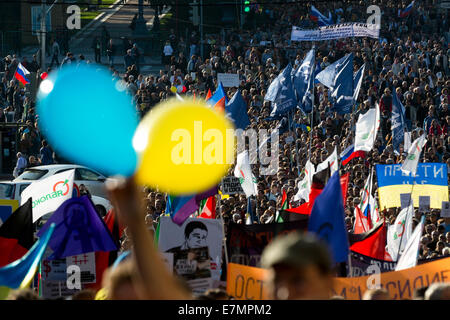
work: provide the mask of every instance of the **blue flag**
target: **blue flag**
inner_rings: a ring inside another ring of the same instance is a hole
[[[350,57],[353,58],[353,54],[352,53],[343,57],[331,64],[327,67],[318,73],[315,78],[321,83],[327,87],[332,91],[334,90],[336,81],[336,77],[339,72],[347,62],[347,61]]]
[[[7,287],[13,289],[24,288],[28,287],[36,272],[40,261],[42,258],[55,229],[55,224],[51,224],[46,231],[41,234],[40,238],[27,253],[27,254],[20,259],[9,264],[0,269],[0,286]]]
[[[399,146],[404,142],[405,120],[405,109],[398,97],[396,92],[392,89],[392,104],[391,127],[393,139],[392,140],[394,151],[400,152]]]
[[[347,261],[349,250],[349,245],[347,231],[344,218],[345,216],[343,202],[342,192],[339,173],[335,172],[329,180],[320,195],[315,199],[308,225],[308,231],[315,233],[328,244],[334,262],[337,263]]]
[[[287,67],[273,80],[268,89],[264,99],[272,102],[273,108],[270,114],[271,117],[275,117],[283,115],[293,109],[297,107],[297,103],[292,83],[291,73],[292,69],[290,62]]]
[[[293,77],[293,84],[298,103],[300,107],[305,112],[311,112],[312,108],[311,90],[314,84],[314,79],[315,59],[315,50],[311,49],[307,54],[301,65],[297,69]]]
[[[331,96],[335,98],[335,101],[333,107],[339,114],[344,114],[352,112],[354,90],[353,67],[353,55],[352,53],[348,55],[347,59],[345,59],[343,64],[338,66],[336,75]]]
[[[38,236],[42,235],[49,227],[52,222],[56,224],[54,234],[48,246],[54,251],[49,258],[49,260],[60,259],[70,256],[91,252],[101,251],[105,252],[118,250],[118,245],[114,240],[109,230],[102,219],[97,212],[94,205],[88,196],[84,196],[77,198],[72,198],[64,202],[54,213],[38,233]]]
[[[232,98],[227,104],[225,108],[225,111],[228,116],[234,123],[236,129],[240,129],[244,130],[250,125],[250,121],[248,117],[247,109],[247,105],[243,98],[239,89],[238,89]]]

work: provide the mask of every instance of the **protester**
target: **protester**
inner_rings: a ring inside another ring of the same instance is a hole
[[[269,270],[269,274],[267,277],[267,287],[270,298],[282,300],[296,300],[300,299],[315,300],[329,299],[332,286],[332,274],[330,254],[324,244],[320,243],[314,235],[310,234],[301,235],[292,233],[289,235],[277,238],[266,247],[261,258],[261,266]]]

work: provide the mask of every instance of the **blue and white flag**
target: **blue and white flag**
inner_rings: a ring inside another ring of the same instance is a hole
[[[305,112],[311,112],[312,108],[312,103],[311,90],[314,84],[314,78],[315,58],[315,50],[311,49],[307,54],[301,65],[299,67],[294,74],[293,79],[293,84],[298,103],[301,109]]]
[[[353,60],[353,54],[349,54],[345,56],[334,62],[317,74],[315,78],[321,83],[331,90],[334,90],[336,85],[336,79],[337,75],[347,63],[348,59],[352,58]]]
[[[398,153],[400,153],[400,144],[404,143],[405,121],[405,109],[398,97],[396,92],[393,91],[391,123],[392,137],[393,137],[392,141],[394,150]]]
[[[353,84],[354,90],[353,97],[353,101],[356,102],[361,88],[363,76],[364,76],[365,66],[365,64],[363,64],[363,65],[355,74],[353,78]]]
[[[335,100],[333,107],[339,114],[344,114],[352,112],[353,99],[354,92],[353,69],[353,55],[352,53],[347,56],[343,65],[339,65],[337,69],[337,73],[334,82],[333,88],[331,95]]]
[[[272,102],[273,107],[270,116],[272,117],[281,116],[293,109],[297,107],[297,102],[295,98],[295,95],[292,83],[291,75],[292,67],[290,62],[287,67],[273,80],[269,87],[264,99]]]

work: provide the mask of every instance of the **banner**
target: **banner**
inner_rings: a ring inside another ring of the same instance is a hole
[[[347,300],[361,300],[364,294],[368,290],[368,286],[372,285],[374,279],[378,278],[380,287],[385,288],[393,300],[412,299],[413,294],[415,289],[425,287],[437,282],[450,282],[450,258],[446,258],[430,262],[411,268],[399,271],[395,271],[362,277],[348,278],[337,277],[333,278],[333,287],[331,295],[338,295],[343,297]],[[246,300],[267,299],[264,281],[267,273],[266,269],[250,267],[229,263],[227,277],[227,293],[236,299],[241,300]]]
[[[449,201],[448,191],[447,166],[445,163],[419,163],[417,169],[416,176],[407,175],[401,171],[401,164],[383,165],[376,165],[376,170],[378,185],[378,193],[380,205],[380,209],[395,207],[401,207],[401,194],[412,193],[414,207],[419,207],[419,196],[430,196],[430,207],[436,209],[441,209],[443,201]]]
[[[296,231],[306,231],[307,228],[308,218],[302,220],[282,223],[259,224],[247,225],[231,223],[228,227],[227,238],[227,242],[228,258],[230,263],[238,263],[242,265],[253,266],[259,267],[260,263],[261,255],[264,249],[276,236]],[[291,213],[292,215],[296,215],[301,217],[305,215]]]
[[[160,216],[160,224],[158,246],[160,251],[166,253],[173,253],[177,256],[183,250],[193,249],[197,248],[208,247],[211,263],[211,276],[213,280],[219,280],[221,271],[222,247],[223,234],[221,221],[215,219],[193,218],[189,218],[180,226],[173,222],[170,217]],[[174,256],[174,267],[177,262]]]
[[[338,24],[327,26],[320,27],[317,29],[302,29],[293,25],[292,29],[291,36],[291,41],[320,41],[352,37],[364,37],[379,38],[379,34],[380,30],[375,24],[357,23],[344,23],[342,24]]]
[[[48,213],[54,212],[62,203],[71,198],[73,194],[75,170],[69,170],[51,176],[47,178],[33,182],[28,187],[24,189],[21,195],[21,206],[31,197],[33,201],[32,203],[33,213],[33,223],[37,221],[41,217]]]
[[[435,261],[426,263],[415,267],[403,270],[383,273],[376,275],[352,278],[334,278],[334,286],[333,293],[341,296],[348,300],[361,300],[363,295],[368,289],[368,285],[372,284],[374,279],[379,278],[381,287],[387,290],[391,299],[395,300],[412,299],[414,290],[419,288],[426,287],[436,282],[450,282],[450,258],[446,258]]]

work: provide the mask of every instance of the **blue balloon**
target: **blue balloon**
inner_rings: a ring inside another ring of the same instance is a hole
[[[112,74],[105,68],[99,65],[84,64],[64,66],[60,69],[51,73],[40,85],[37,97],[37,111],[39,128],[50,144],[58,154],[78,164],[93,168],[107,175],[116,175],[131,176],[135,171],[137,163],[137,156],[132,145],[132,139],[139,121],[137,113],[132,101],[132,97],[126,93],[125,88],[117,81],[112,79]]]

